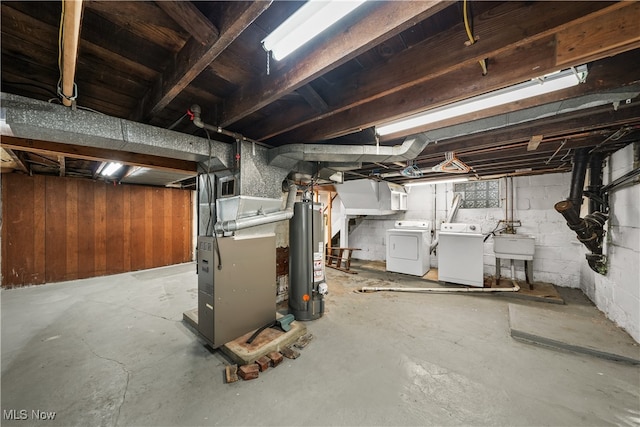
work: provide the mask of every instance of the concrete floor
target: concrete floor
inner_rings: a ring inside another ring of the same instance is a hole
[[[197,299],[195,266],[188,264],[135,273],[12,290],[2,290],[2,425],[154,425],[637,425],[640,421],[640,367],[573,353],[564,353],[519,342],[509,336],[508,304],[515,301],[491,296],[381,293],[363,294],[352,292],[357,286],[389,283],[414,285],[408,276],[366,270],[355,276],[329,269],[327,275],[330,289],[324,318],[306,324],[315,338],[300,356],[264,373],[257,380],[225,384],[223,378],[224,357],[218,352],[210,353],[182,322],[182,312],[195,307]],[[56,413],[55,419],[46,423],[32,419],[32,409]],[[588,304],[577,290],[562,291],[570,304]],[[7,411],[13,409],[18,417],[27,413],[27,421],[7,420]]]

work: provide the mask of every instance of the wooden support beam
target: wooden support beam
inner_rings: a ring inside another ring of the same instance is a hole
[[[537,149],[544,137],[543,135],[533,135],[530,139],[527,146],[527,151],[534,151]]]
[[[319,113],[324,113],[328,111],[329,107],[322,97],[308,84],[297,89],[297,91],[314,110]]]
[[[287,111],[256,124],[245,134],[264,141],[279,134],[381,98],[402,90],[447,74],[485,58],[494,58],[508,51],[529,45],[534,41],[544,39],[559,31],[582,23],[589,17],[600,17],[617,10],[622,6],[603,2],[578,3],[574,2],[534,2],[526,4],[519,2],[507,2],[474,19],[474,32],[479,36],[479,42],[469,46],[464,45],[467,40],[462,23],[432,37],[394,56],[384,63],[363,73],[355,73],[341,82],[340,86],[326,102],[332,107],[321,115],[308,111],[305,117]],[[476,73],[469,77],[478,78],[479,68],[475,68]],[[533,75],[538,70],[531,70]]]
[[[19,170],[25,173],[29,174],[30,172],[25,163],[23,159],[11,149],[7,148],[8,147],[3,147],[9,156],[16,165],[18,170]]]
[[[640,2],[622,2],[609,8],[609,13],[596,15],[576,25],[564,29],[557,34],[557,46],[556,61],[558,65],[569,66],[585,63],[640,47]]]
[[[59,166],[59,176],[64,177],[66,174],[66,159],[64,155],[58,155],[57,158]]]
[[[248,7],[244,2],[224,2],[219,35],[209,39],[203,44],[193,37],[189,39],[181,50],[169,62],[162,73],[155,81],[138,105],[130,119],[134,121],[147,120],[162,110],[208,66],[271,4],[271,0],[251,2]],[[212,29],[209,35],[213,35]]]
[[[322,74],[337,67],[383,41],[396,35],[448,6],[451,2],[440,0],[374,2],[371,6],[357,10],[349,21],[350,25],[344,25],[341,31],[336,31],[318,43],[313,50],[303,57],[292,55],[273,67],[269,76],[264,75],[250,84],[240,88],[224,105],[220,126],[225,127],[233,123],[306,84]]]
[[[171,171],[186,172],[197,172],[197,162],[191,161],[168,158],[150,155],[119,151],[115,150],[66,144],[7,136],[2,136],[2,147],[43,154],[51,156],[65,155],[66,157],[70,157],[96,161],[103,161],[105,162],[114,161],[129,165],[140,166]]]
[[[60,54],[62,58],[62,77],[62,92],[63,96],[62,101],[64,106],[72,106],[72,100],[68,99],[76,94],[75,87],[75,76],[77,60],[82,12],[83,4],[82,0],[62,0],[63,13],[62,28],[62,51]]]
[[[524,81],[531,78],[532,68],[540,75],[556,70],[554,35],[490,59],[489,66],[491,71],[485,76],[477,77],[477,64],[469,64],[464,68],[451,72],[446,75],[403,90],[384,97],[377,101],[361,105],[279,136],[266,142],[274,146],[287,141],[317,141],[336,137],[371,127],[378,124],[425,110],[426,106],[433,108],[485,93]],[[517,103],[479,111],[463,116],[386,136],[382,140],[391,140],[428,129],[433,129],[466,122],[539,105],[624,86],[637,80],[637,72],[627,65],[640,60],[639,51],[632,51],[612,57],[600,60],[591,67],[586,83],[571,88],[524,100]],[[461,85],[460,82],[473,82],[473,85]],[[426,94],[422,97],[415,96],[416,93]]]
[[[163,0],[154,2],[163,10],[196,40],[203,46],[218,39],[219,33],[218,29],[198,10],[192,2],[179,0]]]

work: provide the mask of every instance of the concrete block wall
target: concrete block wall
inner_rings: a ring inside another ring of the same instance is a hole
[[[627,331],[636,341],[640,342],[640,186],[637,180],[634,185],[613,191],[609,196],[610,214],[604,251],[608,258],[608,270],[606,275],[597,274],[584,265],[581,270],[582,276],[582,289],[596,305],[609,318]],[[638,166],[638,147],[636,142],[635,152],[632,144],[615,153],[610,157],[604,170],[604,183],[608,183],[620,177]]]

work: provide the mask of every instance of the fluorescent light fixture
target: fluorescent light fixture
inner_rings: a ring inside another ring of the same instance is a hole
[[[585,81],[588,72],[586,64],[581,66],[553,73],[502,89],[420,113],[376,127],[377,134],[382,136],[452,118],[506,104],[542,95],[575,86]]]
[[[363,4],[367,0],[310,0],[300,8],[262,41],[263,48],[267,51],[271,51],[274,59],[279,61],[300,47]]]
[[[122,167],[122,163],[112,162],[105,167],[101,173],[104,176],[110,176]]]
[[[427,181],[415,182],[404,184],[403,185],[407,187],[419,186],[430,185],[450,183],[466,182],[469,181],[469,177],[459,177],[455,178],[441,180]]]

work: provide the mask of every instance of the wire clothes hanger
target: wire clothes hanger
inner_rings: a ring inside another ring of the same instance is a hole
[[[445,156],[445,160],[437,165],[432,167],[432,171],[436,172],[455,173],[465,173],[470,172],[471,168],[455,156],[455,152],[451,151],[452,152],[446,152]]]

